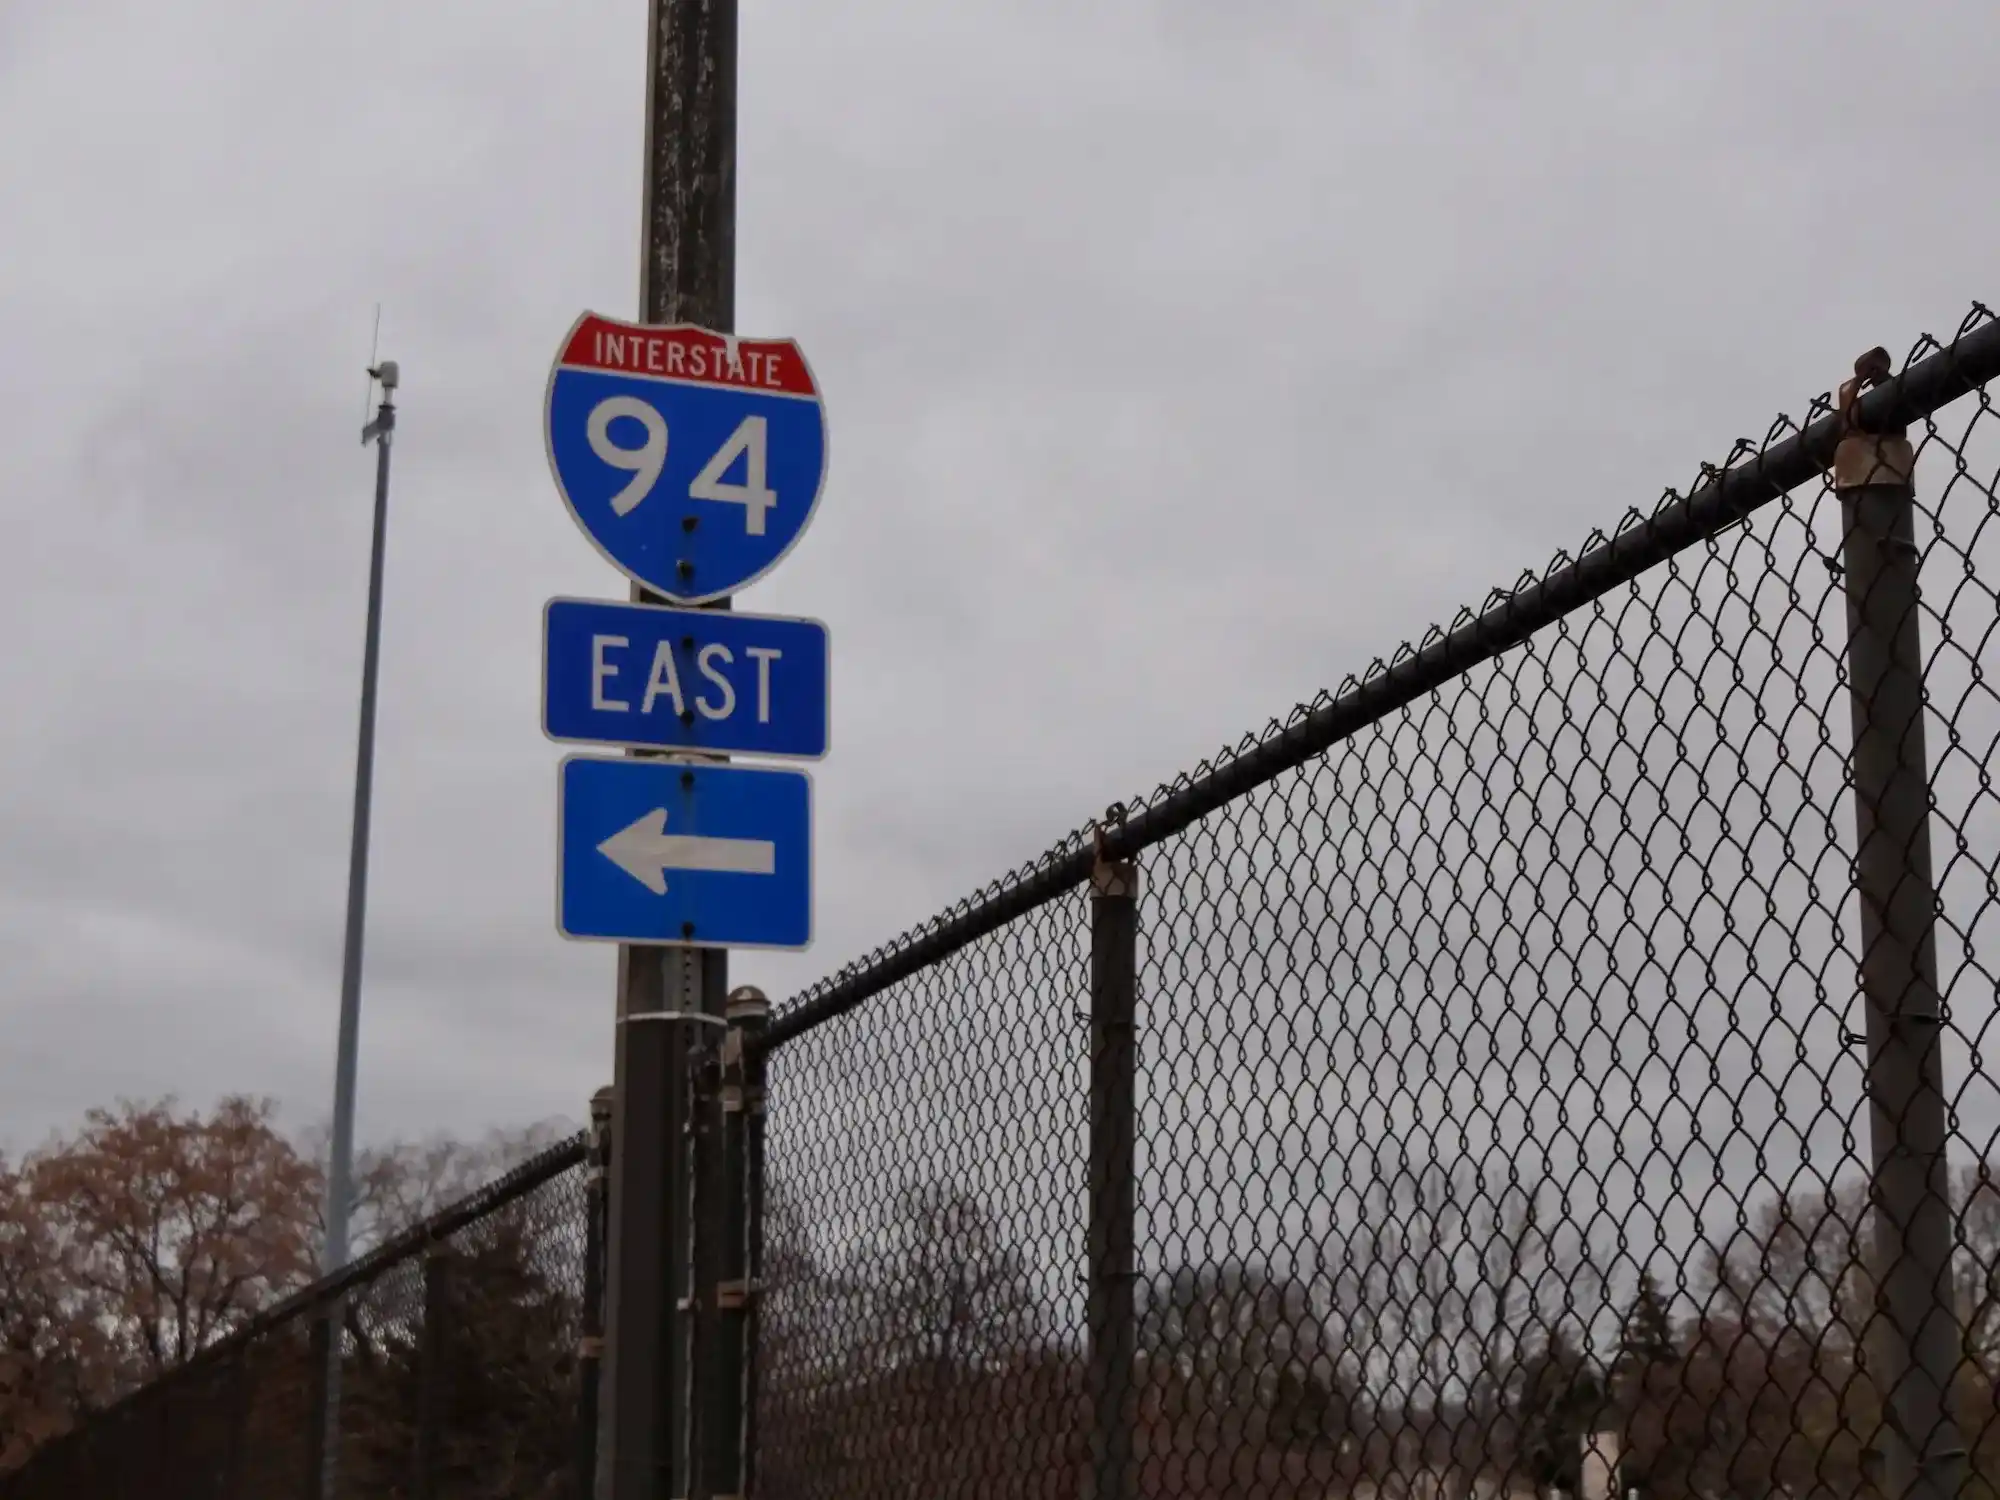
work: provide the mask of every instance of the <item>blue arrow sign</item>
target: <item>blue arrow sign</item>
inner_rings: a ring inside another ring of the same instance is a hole
[[[789,758],[821,758],[828,746],[828,636],[818,621],[727,612],[557,598],[545,606],[543,728],[551,739],[648,748],[688,749]]]
[[[734,593],[768,572],[800,538],[816,508],[826,466],[826,433],[818,388],[800,350],[791,340],[743,340],[687,325],[646,327],[585,314],[572,329],[550,374],[545,413],[546,444],[555,481],[579,526],[613,566],[672,603],[701,603]]]
[[[810,778],[801,770],[569,756],[560,765],[558,930],[567,938],[657,945],[804,949],[811,941]]]

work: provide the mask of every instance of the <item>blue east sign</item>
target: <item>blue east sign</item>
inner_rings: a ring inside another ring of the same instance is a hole
[[[626,603],[558,598],[547,602],[544,618],[543,732],[558,741],[806,759],[825,756],[829,731],[829,656],[827,628],[818,621],[713,610],[688,610]]]

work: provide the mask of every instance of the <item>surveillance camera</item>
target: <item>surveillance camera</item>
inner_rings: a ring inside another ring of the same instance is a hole
[[[370,372],[377,378],[385,391],[394,391],[399,383],[399,366],[394,360],[384,361]]]

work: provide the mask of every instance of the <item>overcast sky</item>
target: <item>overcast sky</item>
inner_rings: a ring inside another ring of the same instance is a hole
[[[1859,349],[1951,329],[1973,299],[1998,297],[1990,74],[2000,16],[1979,0],[1503,4],[1188,0],[742,0],[739,327],[802,340],[827,393],[834,463],[814,529],[743,607],[820,616],[834,632],[834,753],[818,770],[818,943],[801,958],[745,957],[734,972],[783,996],[1031,855],[1110,801],[1152,785],[1658,492],[1836,381]],[[549,594],[623,596],[554,493],[540,449],[546,366],[579,310],[634,311],[643,57],[643,0],[354,0],[328,7],[227,0],[7,0],[0,8],[0,391],[0,1143],[19,1147],[117,1095],[273,1093],[301,1128],[325,1116],[330,1094],[372,463],[357,441],[373,305],[406,375],[392,514],[359,1126],[365,1138],[580,1115],[610,1067],[613,954],[552,930],[555,748],[537,730],[539,607]]]

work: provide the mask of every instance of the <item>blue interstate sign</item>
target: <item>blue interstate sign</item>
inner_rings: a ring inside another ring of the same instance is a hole
[[[690,749],[785,758],[819,758],[827,752],[829,655],[827,629],[818,621],[717,611],[557,598],[545,606],[543,728],[551,739],[647,748]]]
[[[552,473],[573,517],[606,559],[635,581],[677,604],[706,602],[738,591],[773,568],[802,535],[816,508],[826,467],[826,438],[820,394],[802,354],[793,341],[736,339],[688,325],[645,327],[585,314],[572,329],[553,367],[547,391],[545,428]]]
[[[570,756],[560,766],[558,930],[567,938],[658,945],[804,949],[811,942],[811,781],[803,770]]]

